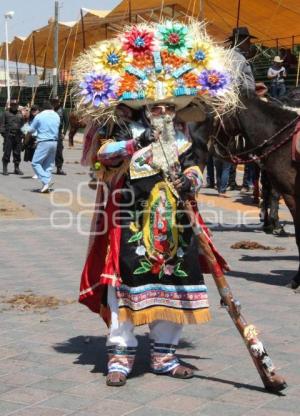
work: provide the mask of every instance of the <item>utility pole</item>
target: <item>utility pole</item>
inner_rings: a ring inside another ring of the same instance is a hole
[[[57,96],[58,90],[58,31],[59,29],[58,24],[59,4],[58,0],[55,0],[55,6],[54,27],[54,38],[53,59],[53,65],[54,63],[53,72],[53,96]]]
[[[6,13],[5,12],[4,18],[5,16],[5,33],[6,53],[6,69],[5,73],[7,92],[7,101],[9,104],[11,96],[10,95],[10,81],[9,64],[9,60],[8,33],[8,20],[13,18],[14,14],[14,11],[10,11]]]
[[[241,0],[238,0],[238,4],[237,17],[236,28],[240,27],[239,26],[240,16],[240,14]]]

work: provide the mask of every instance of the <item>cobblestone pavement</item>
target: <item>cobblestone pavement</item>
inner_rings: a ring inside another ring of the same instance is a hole
[[[105,327],[98,317],[76,302],[80,275],[86,251],[91,208],[88,204],[94,200],[94,193],[83,184],[78,188],[79,182],[87,182],[86,170],[79,165],[80,149],[78,144],[76,149],[66,149],[65,176],[56,176],[55,192],[44,196],[34,191],[40,186],[31,177],[31,165],[23,163],[24,177],[0,175],[0,194],[23,208],[31,211],[32,215],[16,218],[6,215],[5,208],[0,207],[0,276],[0,414],[22,416],[59,416],[66,415],[87,416],[104,415],[161,416],[197,415],[206,416],[227,415],[286,416],[299,415],[300,403],[300,371],[299,296],[286,287],[297,267],[297,255],[294,237],[279,238],[262,233],[257,217],[258,210],[247,204],[247,197],[242,198],[236,193],[230,193],[239,203],[208,195],[216,192],[204,190],[201,207],[205,216],[211,223],[216,244],[233,267],[228,276],[233,292],[241,301],[246,319],[258,326],[271,356],[290,386],[282,396],[271,395],[265,391],[243,343],[225,310],[219,307],[219,298],[212,279],[207,276],[213,320],[207,325],[186,327],[178,351],[181,358],[197,368],[196,377],[190,380],[179,380],[151,374],[148,367],[149,351],[146,326],[138,329],[139,343],[138,357],[133,376],[122,389],[108,388],[105,384]],[[4,301],[13,295],[33,293],[75,302],[53,309],[26,311],[13,309]],[[274,247],[281,246],[285,250],[232,250],[232,243],[247,239]],[[291,229],[290,217],[286,209],[281,207],[281,216]],[[240,221],[250,223],[249,227],[241,226]]]

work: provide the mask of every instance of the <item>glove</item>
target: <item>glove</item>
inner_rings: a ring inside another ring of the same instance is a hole
[[[183,174],[179,174],[181,175],[178,175],[174,182],[174,185],[177,191],[183,193],[187,193],[191,190],[192,186],[192,182],[188,177]]]
[[[138,145],[140,148],[145,147],[146,147],[157,140],[157,130],[152,128],[147,128],[136,140]]]

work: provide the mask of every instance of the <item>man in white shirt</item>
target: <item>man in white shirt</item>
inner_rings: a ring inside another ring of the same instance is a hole
[[[275,56],[274,61],[273,59],[273,64],[268,70],[267,76],[271,81],[271,90],[270,92],[272,97],[277,98],[279,98],[283,96],[286,92],[285,79],[287,75],[286,70],[283,65],[282,66],[283,61],[279,56]]]
[[[42,188],[40,192],[43,193],[48,192],[51,182],[52,172],[54,165],[59,131],[60,119],[59,115],[55,112],[51,103],[46,100],[43,105],[43,111],[36,116],[33,121],[28,130],[29,133],[37,132],[37,146],[32,161],[32,166],[38,178],[42,183]]]

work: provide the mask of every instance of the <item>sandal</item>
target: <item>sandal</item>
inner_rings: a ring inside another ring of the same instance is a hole
[[[194,375],[194,373],[192,369],[186,366],[179,364],[181,365],[179,365],[169,372],[169,374],[171,377],[183,379],[189,379],[193,377]]]
[[[127,380],[126,375],[120,372],[114,371],[108,373],[106,379],[106,385],[108,386],[112,386],[119,387],[125,385]]]

